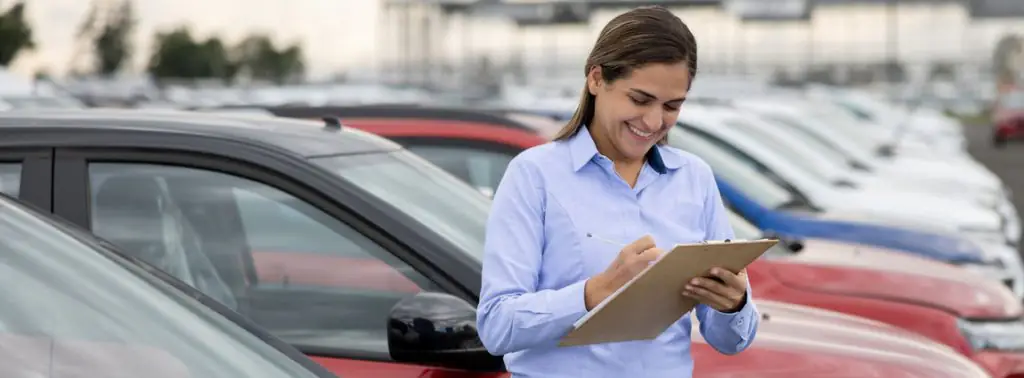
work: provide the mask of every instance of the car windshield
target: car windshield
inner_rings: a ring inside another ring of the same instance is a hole
[[[826,155],[820,156],[820,151],[811,144],[805,144],[786,138],[775,130],[770,130],[765,127],[758,127],[739,119],[731,117],[724,122],[735,129],[740,130],[745,134],[757,139],[763,147],[769,149],[787,161],[789,164],[822,183],[830,183],[834,181],[834,170],[824,165],[834,166],[833,165],[837,164],[834,160],[834,152],[830,152]],[[822,160],[826,160],[823,165]]]
[[[782,114],[764,114],[766,121],[773,123],[778,127],[787,131],[790,136],[799,139],[791,141],[796,143],[803,144],[808,150],[808,152],[817,155],[822,161],[827,163],[835,169],[849,169],[848,162],[855,158],[846,154],[840,145],[820,135],[810,131],[808,128],[819,127],[829,127],[821,124],[806,124],[807,121],[794,118],[790,116]]]
[[[0,376],[33,376],[46,377],[63,372],[79,376],[114,377],[140,376],[165,378],[206,377],[317,377],[315,373],[239,325],[146,271],[105,250],[82,232],[47,220],[4,198],[0,198],[0,281],[0,295],[5,303],[0,310],[0,348],[3,352]]]
[[[470,254],[477,260],[482,261],[484,231],[491,202],[488,197],[461,180],[407,150],[393,152],[358,155],[348,155],[311,159],[315,163],[327,168],[353,184],[403,212]]]
[[[670,146],[695,154],[707,163],[719,177],[735,187],[747,197],[761,205],[770,208],[778,208],[794,201],[795,196],[785,189],[766,177],[755,168],[746,163],[740,158],[732,155],[728,151],[702,136],[677,126],[670,130],[668,142]]]

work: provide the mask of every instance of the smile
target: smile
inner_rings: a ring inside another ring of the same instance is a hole
[[[632,126],[628,126],[628,129],[634,134],[638,136],[643,138],[647,138],[651,137],[654,133],[655,132],[645,132]]]

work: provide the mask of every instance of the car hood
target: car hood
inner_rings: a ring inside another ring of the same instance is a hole
[[[962,202],[974,204],[983,209],[994,209],[1000,203],[1000,196],[998,191],[973,185],[968,183],[962,179],[954,180],[938,177],[922,177],[904,173],[890,173],[850,175],[857,183],[860,189],[876,192],[905,192],[916,193],[927,192],[931,194],[936,194]]]
[[[836,294],[880,298],[938,308],[962,318],[1003,318],[1019,317],[1024,311],[1010,290],[996,282],[955,266],[895,251],[853,244],[815,239],[803,240],[804,248],[796,254],[774,260],[783,264],[774,264],[771,270],[777,280],[789,286],[812,291],[821,291]]]
[[[958,180],[967,182],[971,185],[988,190],[999,191],[1002,187],[1001,179],[991,171],[966,162],[958,162],[940,161],[911,157],[907,157],[889,162],[884,162],[877,165],[879,171],[895,175],[906,174],[924,178],[950,180],[952,182]]]
[[[766,377],[808,377],[813,376],[848,377],[986,377],[986,373],[964,357],[945,346],[913,333],[875,321],[830,311],[766,300],[755,300],[763,318],[751,348],[735,356],[726,356],[716,352],[704,352],[708,348],[699,331],[699,323],[694,316],[692,337],[695,353],[701,353],[695,376],[735,377],[738,359],[744,359],[742,366],[752,366],[751,376]]]
[[[919,222],[925,222],[942,225],[943,229],[956,230],[967,228],[978,230],[993,230],[997,232],[1001,229],[1001,221],[997,211],[987,210],[975,205],[922,193],[895,192],[878,189],[837,189],[829,195],[826,211],[835,211],[856,214],[912,224]]]

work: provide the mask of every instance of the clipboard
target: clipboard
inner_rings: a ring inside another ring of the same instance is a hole
[[[774,239],[723,241],[709,241],[693,244],[679,244],[624,285],[576,322],[573,329],[560,341],[559,346],[565,347],[614,342],[653,340],[695,307],[698,302],[682,295],[685,286],[694,277],[707,276],[712,267],[720,267],[737,273],[758,258],[779,241]]]

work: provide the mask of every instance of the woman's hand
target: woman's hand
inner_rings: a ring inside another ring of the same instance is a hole
[[[719,312],[728,313],[739,311],[745,303],[747,286],[747,277],[745,269],[738,274],[734,274],[728,270],[716,267],[711,270],[712,277],[696,277],[686,287],[682,295],[696,300],[701,303],[711,307]]]
[[[652,262],[656,260],[663,254],[662,250],[656,247],[654,239],[649,235],[641,238],[624,247],[606,270],[588,280],[584,289],[585,308],[589,311],[642,271]]]

